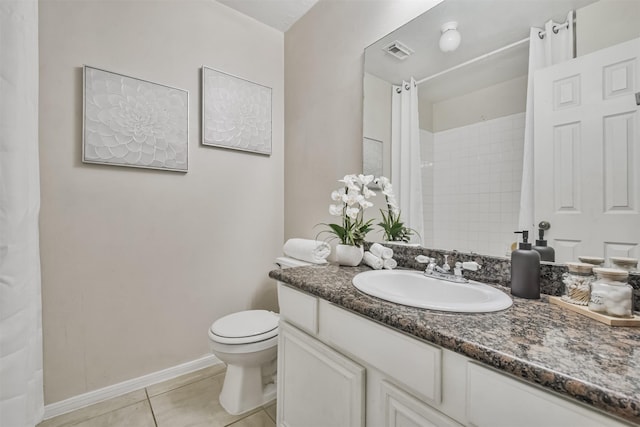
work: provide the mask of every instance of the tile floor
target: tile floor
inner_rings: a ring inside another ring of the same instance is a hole
[[[275,427],[276,403],[239,416],[230,415],[224,411],[217,400],[222,386],[225,373],[224,365],[217,365],[139,390],[65,414],[44,421],[36,427],[206,427]]]

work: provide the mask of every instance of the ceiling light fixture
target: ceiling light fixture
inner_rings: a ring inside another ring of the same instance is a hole
[[[440,50],[444,52],[448,52],[456,50],[459,46],[461,41],[461,36],[457,29],[458,24],[456,21],[452,21],[446,23],[441,26],[441,32],[442,34],[440,38],[439,43]]]

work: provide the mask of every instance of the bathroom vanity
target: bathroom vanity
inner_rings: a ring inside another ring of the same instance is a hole
[[[271,271],[270,276],[277,280],[281,315],[278,355],[278,426],[306,426],[487,426],[619,426],[640,424],[640,359],[637,352],[640,332],[631,328],[612,328],[549,304],[544,297],[539,301],[515,299],[512,307],[505,311],[476,314],[444,313],[394,304],[360,293],[351,283],[353,277],[368,267],[349,268],[328,265]]]

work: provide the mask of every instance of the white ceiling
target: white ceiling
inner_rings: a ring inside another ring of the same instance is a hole
[[[319,0],[217,0],[220,2],[236,10],[276,29],[285,32],[315,4]]]
[[[531,27],[543,27],[547,20],[552,19],[557,22],[565,22],[568,11],[577,9],[597,0],[447,0],[386,36],[367,48],[365,52],[365,71],[389,82],[396,84],[413,76],[418,81],[528,37]],[[441,76],[419,86],[420,98],[428,97],[433,103],[521,76],[526,74],[528,69],[528,42],[517,47]],[[447,21],[457,21],[462,40],[460,47],[454,52],[444,53],[439,50],[440,26]],[[416,51],[408,58],[401,62],[381,49],[396,39]]]
[[[437,6],[374,43],[365,50],[365,70],[378,77],[395,84],[411,77],[420,80],[492,51],[528,37],[530,26],[543,27],[545,22],[550,19],[563,23],[568,11],[577,9],[598,0],[445,0]],[[437,102],[527,74],[528,62],[528,45],[525,43],[517,47],[436,78],[422,84],[419,91],[421,99]],[[216,0],[271,27],[285,32],[319,0]],[[453,20],[459,23],[458,29],[462,35],[462,43],[455,52],[443,53],[438,48],[441,24]],[[415,53],[404,61],[400,61],[384,52],[382,48],[396,39],[413,49]]]

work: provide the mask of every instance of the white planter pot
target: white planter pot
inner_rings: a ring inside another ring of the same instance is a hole
[[[359,265],[362,260],[364,253],[363,247],[347,245],[339,244],[336,247],[336,260],[340,265],[345,266],[355,266]]]

